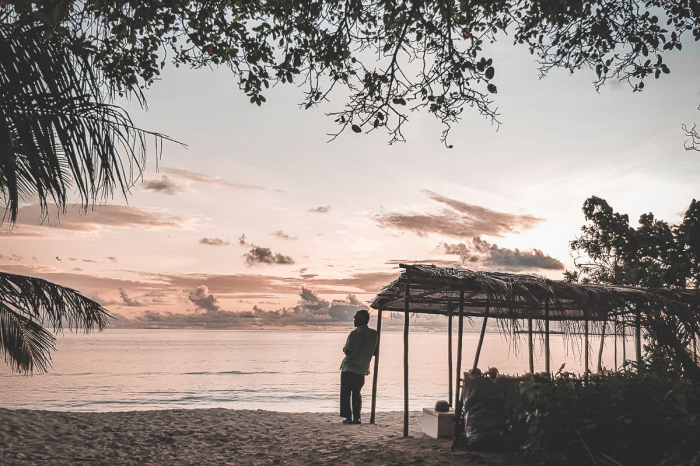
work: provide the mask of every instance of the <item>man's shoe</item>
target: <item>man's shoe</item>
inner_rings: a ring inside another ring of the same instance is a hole
[[[342,420],[343,424],[352,424],[355,422],[351,421],[353,420],[349,418]]]
[[[359,418],[357,418],[351,423],[356,424],[361,424],[361,419]]]

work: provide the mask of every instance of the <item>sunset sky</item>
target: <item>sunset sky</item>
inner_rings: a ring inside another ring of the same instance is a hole
[[[597,93],[593,86],[594,73],[588,69],[571,76],[560,69],[539,80],[536,63],[525,48],[514,48],[505,42],[492,48],[499,94],[494,96],[502,124],[499,128],[467,108],[450,136],[451,151],[439,142],[441,125],[426,113],[412,114],[404,130],[408,142],[389,145],[387,133],[355,134],[350,131],[327,143],[336,126],[324,113],[340,109],[346,101],[339,91],[318,109],[300,110],[303,90],[282,84],[269,91],[262,107],[251,105],[228,70],[191,70],[169,67],[146,94],[150,111],[142,111],[135,102],[124,102],[138,127],[166,134],[188,146],[165,144],[159,163],[151,155],[144,176],[126,200],[118,197],[84,215],[78,207],[41,225],[38,203],[25,202],[14,229],[3,226],[0,248],[0,270],[40,277],[78,290],[104,304],[112,312],[131,319],[145,313],[214,314],[230,311],[264,312],[296,307],[327,320],[328,306],[308,292],[301,296],[303,286],[327,302],[352,295],[364,302],[399,274],[398,262],[424,261],[478,269],[534,273],[557,279],[574,266],[567,247],[583,223],[581,204],[592,194],[603,198],[634,222],[645,211],[671,223],[679,222],[692,199],[700,196],[700,152],[685,151],[682,124],[700,123],[700,48],[689,43],[682,52],[664,56],[672,72],[658,81],[649,79],[643,93],[632,93],[627,84],[610,82]]]

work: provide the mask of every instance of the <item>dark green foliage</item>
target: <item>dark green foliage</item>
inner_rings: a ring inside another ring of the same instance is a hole
[[[643,214],[636,229],[630,226],[628,216],[614,212],[605,200],[594,196],[585,201],[583,208],[585,218],[589,223],[582,227],[582,235],[570,243],[570,247],[575,256],[577,270],[566,274],[568,280],[581,282],[645,287],[650,288],[697,288],[700,284],[700,202],[692,201],[680,225],[670,225],[663,221],[655,219],[653,213]]]
[[[116,188],[125,195],[145,161],[146,137],[153,136],[157,147],[163,136],[135,129],[126,111],[109,103],[109,98],[103,94],[105,80],[99,69],[93,68],[93,58],[82,49],[82,42],[70,36],[57,36],[48,42],[44,36],[52,30],[46,26],[24,26],[0,23],[0,192],[5,202],[7,219],[12,223],[16,220],[20,200],[38,198],[46,214],[49,200],[64,211],[71,189],[77,190],[85,206],[109,198]]]
[[[585,201],[583,211],[588,224],[582,227],[582,235],[570,243],[570,249],[576,254],[575,261],[578,270],[565,273],[566,281],[651,288],[664,297],[664,289],[698,288],[700,284],[700,202],[692,201],[680,225],[670,225],[654,218],[653,213],[643,214],[636,229],[630,226],[628,216],[615,212],[604,199],[593,196]],[[676,361],[683,365],[689,376],[700,382],[700,371],[689,350],[700,334],[697,322],[697,305],[681,306],[672,311],[662,302],[658,308],[640,307],[641,324],[654,342]]]
[[[0,273],[0,352],[13,369],[26,373],[34,371],[45,372],[50,364],[50,351],[54,349],[54,336],[42,326],[52,327],[55,333],[61,332],[66,325],[69,330],[83,329],[87,332],[95,328],[103,330],[111,317],[103,307],[92,300],[86,298],[76,291],[36,278],[4,273]]]
[[[700,465],[700,387],[684,378],[678,365],[657,352],[651,351],[640,365],[630,364],[621,372],[608,375],[593,375],[586,384],[567,373],[560,373],[552,380],[545,374],[527,375],[520,384],[520,389],[510,401],[510,414],[507,422],[510,439],[521,464],[552,465],[667,466]]]
[[[412,110],[425,109],[445,124],[444,141],[451,123],[458,121],[464,108],[469,106],[495,122],[498,115],[491,99],[496,90],[497,65],[486,51],[489,44],[501,40],[525,45],[538,60],[543,77],[551,68],[564,68],[572,72],[585,68],[596,70],[596,87],[611,79],[627,81],[634,91],[642,91],[646,77],[658,78],[671,71],[663,61],[663,54],[682,49],[683,40],[700,40],[700,14],[694,2],[660,2],[656,0],[525,1],[505,0],[440,1],[284,0],[259,1],[197,0],[88,0],[80,3],[73,0],[8,0],[0,12],[3,21],[50,27],[43,39],[50,41],[65,35],[80,39],[96,70],[102,72],[114,91],[128,93],[154,82],[168,57],[177,65],[198,67],[223,65],[231,69],[252,104],[262,105],[265,91],[277,82],[302,84],[307,91],[302,107],[309,108],[326,99],[336,86],[345,88],[349,96],[343,109],[331,114],[342,130],[357,124],[364,132],[386,128],[394,141],[402,141],[401,127]]]

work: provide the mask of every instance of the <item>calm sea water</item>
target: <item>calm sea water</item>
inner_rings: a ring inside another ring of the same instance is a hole
[[[306,331],[108,330],[102,333],[83,335],[67,334],[59,337],[50,373],[26,377],[11,373],[8,366],[0,363],[0,407],[73,411],[111,411],[177,408],[208,408],[261,409],[292,412],[323,412],[336,410],[339,387],[339,365],[343,356],[342,350],[347,334],[342,332]],[[410,410],[420,410],[448,397],[447,333],[415,333],[410,334]],[[403,410],[403,333],[382,332],[377,410]],[[516,355],[504,338],[496,334],[486,335],[479,367],[495,366],[503,373],[513,374],[527,372],[527,354]],[[551,342],[553,371],[566,362],[566,370],[581,371],[584,362],[576,355],[566,351],[561,337],[553,336]],[[478,339],[477,334],[465,334],[463,346],[463,368],[471,367]],[[611,339],[604,352],[604,364],[613,367],[613,347]],[[365,385],[365,410],[369,410],[372,378],[368,376]],[[536,371],[544,368],[540,342],[536,346]],[[598,342],[594,338],[591,368],[596,368]],[[633,342],[627,341],[627,356],[633,356]],[[456,355],[456,336],[453,340],[453,350]]]

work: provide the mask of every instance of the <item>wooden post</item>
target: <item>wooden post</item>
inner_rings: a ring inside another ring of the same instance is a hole
[[[615,317],[615,320],[613,324],[614,338],[614,363],[615,371],[617,371],[619,367],[618,365],[618,361],[617,334],[617,317]]]
[[[589,365],[589,322],[587,316],[583,324],[585,324],[584,329],[584,381],[588,381]]]
[[[626,355],[626,331],[625,320],[624,322],[625,317],[623,316],[621,324],[621,328],[622,348],[622,366],[623,364],[623,367],[627,360]]]
[[[487,304],[485,308],[483,319],[482,327],[475,356],[474,362],[472,371],[477,369],[481,351],[483,344],[485,333],[486,328],[488,319],[489,305]]]
[[[604,341],[606,330],[607,321],[603,321],[603,326],[601,332],[601,338],[598,357],[597,368],[597,373],[602,374],[602,358],[604,346]]]
[[[529,369],[530,373],[534,374],[534,368],[533,345],[533,323],[531,317],[528,320],[528,341],[529,363]]]
[[[449,382],[448,380],[449,399],[449,406],[452,407],[453,405],[453,397],[452,374],[452,316],[453,318],[451,311],[448,315],[448,374]]]
[[[377,326],[377,337],[376,352],[375,354],[373,380],[372,387],[371,410],[370,423],[375,424],[376,397],[378,378],[379,357],[380,343],[381,334],[382,316],[382,311],[380,308],[378,311]]]
[[[409,398],[408,357],[409,341],[408,341],[410,301],[409,294],[409,284],[406,282],[405,289],[405,298],[404,309],[405,313],[404,326],[404,426],[403,437],[409,437]]]
[[[697,342],[697,338],[694,334],[693,338],[694,352],[694,361],[697,366],[698,363],[698,359]]]
[[[457,351],[456,374],[455,401],[455,411],[457,418],[459,418],[461,409],[460,396],[460,382],[462,374],[461,373],[462,350],[463,340],[463,323],[464,301],[464,291],[460,290],[458,324],[458,346]]]
[[[642,359],[641,344],[641,312],[638,310],[636,317],[635,328],[636,351],[636,355],[637,363],[640,364]]]
[[[548,298],[545,298],[545,369],[546,373],[551,376],[550,360],[550,337],[549,333],[550,329],[549,324],[549,311]]]

